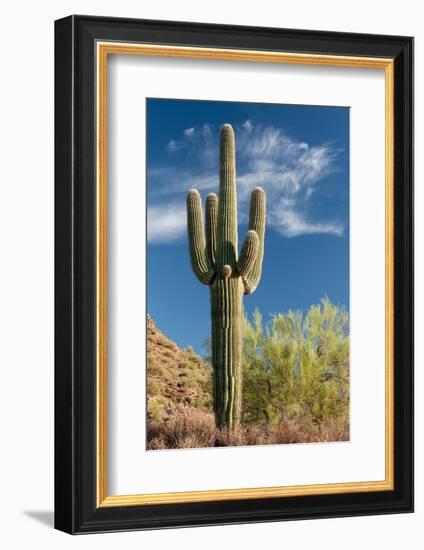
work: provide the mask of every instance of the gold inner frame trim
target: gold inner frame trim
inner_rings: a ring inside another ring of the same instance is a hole
[[[394,489],[394,186],[394,60],[389,58],[379,58],[225,49],[155,45],[147,44],[97,41],[96,45],[97,63],[97,182],[97,339],[96,346],[97,374],[97,507],[112,507],[264,498],[385,491]],[[385,291],[385,480],[374,481],[249,488],[108,496],[107,488],[107,63],[109,55],[132,55],[256,62],[378,69],[384,69],[385,75]]]

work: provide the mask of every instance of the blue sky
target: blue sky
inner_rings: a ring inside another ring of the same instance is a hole
[[[244,298],[244,306],[248,314],[258,307],[266,321],[272,313],[296,309],[305,311],[326,295],[333,303],[349,307],[349,108],[334,107],[159,99],[149,98],[147,102],[147,199],[148,203],[147,282],[147,309],[161,331],[183,348],[190,345],[200,354],[204,354],[203,343],[210,333],[209,290],[197,280],[191,270],[186,231],[185,197],[188,190],[193,187],[199,190],[204,201],[209,192],[219,192],[219,131],[223,123],[231,123],[236,135],[239,218],[239,242],[243,242],[246,230],[250,193],[259,184],[267,193],[267,220],[262,278],[256,292]]]

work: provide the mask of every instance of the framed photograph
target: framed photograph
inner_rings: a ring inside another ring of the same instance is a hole
[[[77,16],[70,16],[55,23],[55,527],[72,534],[80,533],[405,512],[413,511],[413,135],[413,38],[404,37]]]

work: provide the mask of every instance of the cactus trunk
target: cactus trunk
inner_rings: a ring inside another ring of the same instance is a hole
[[[212,361],[214,372],[214,407],[217,426],[226,426],[231,429],[239,424],[241,415],[242,363],[241,358],[242,346],[241,337],[242,315],[242,302],[243,288],[239,277],[233,277],[226,279],[217,279],[211,287],[212,342]]]
[[[254,291],[260,280],[264,247],[265,213],[265,194],[261,188],[257,188],[252,192],[249,222],[249,230],[238,259],[237,199],[235,152],[235,139],[232,127],[226,123],[221,130],[220,161],[220,175],[219,198],[213,194],[209,195],[206,202],[206,238],[203,223],[200,194],[195,190],[190,191],[187,198],[188,231],[192,268],[201,283],[209,284],[211,299],[213,387],[214,393],[214,408],[217,426],[233,429],[240,423],[241,417],[242,389],[242,340],[243,294],[248,294]]]

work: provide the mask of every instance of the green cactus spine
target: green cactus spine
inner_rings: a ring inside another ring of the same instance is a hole
[[[209,285],[211,301],[212,335],[212,352],[214,400],[214,407],[217,426],[232,429],[239,425],[241,414],[242,367],[242,339],[243,295],[252,293],[256,289],[261,276],[264,247],[265,219],[265,192],[257,186],[252,193],[249,220],[249,228],[239,257],[238,254],[237,199],[234,130],[226,123],[221,130],[220,155],[220,173],[219,198],[213,193],[209,194],[206,201],[205,224],[204,229],[201,197],[197,190],[190,190],[187,197],[188,234],[192,269],[201,283]]]

